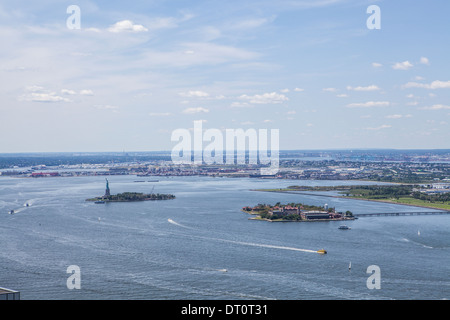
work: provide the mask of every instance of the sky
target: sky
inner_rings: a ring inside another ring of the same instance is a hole
[[[279,149],[344,149],[379,148],[412,149],[450,149],[450,2],[446,0],[425,1],[387,0],[322,0],[160,1],[55,1],[8,1],[0,0],[0,153],[29,152],[82,152],[171,150],[177,143],[170,140],[175,129],[192,129],[196,120],[203,120],[203,129],[279,129]],[[79,26],[75,24],[70,4],[79,7]],[[379,28],[368,28],[368,20],[372,17],[380,23]],[[370,5],[378,5],[380,16],[366,10]]]

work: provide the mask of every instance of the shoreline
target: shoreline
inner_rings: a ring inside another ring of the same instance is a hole
[[[335,219],[319,219],[299,220],[286,220],[282,219],[272,220],[264,218],[258,217],[250,217],[252,218],[248,218],[248,220],[257,221],[276,222],[294,222],[292,223],[301,222],[327,222],[334,221],[332,222],[341,221],[345,221],[350,220],[350,221],[358,219],[355,216],[355,218]]]

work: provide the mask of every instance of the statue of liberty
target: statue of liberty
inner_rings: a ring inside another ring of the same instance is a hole
[[[110,196],[110,192],[108,179],[106,179],[106,188],[104,197],[108,197]]]

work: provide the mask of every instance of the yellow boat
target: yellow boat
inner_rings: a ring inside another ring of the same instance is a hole
[[[327,251],[323,249],[321,249],[317,251],[319,254],[327,254]]]

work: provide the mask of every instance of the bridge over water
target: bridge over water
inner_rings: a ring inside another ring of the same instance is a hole
[[[357,214],[353,214],[353,216],[358,217],[364,217],[383,216],[405,216],[424,215],[441,215],[450,214],[450,211],[431,211],[429,212],[399,212],[381,213],[377,213]]]

